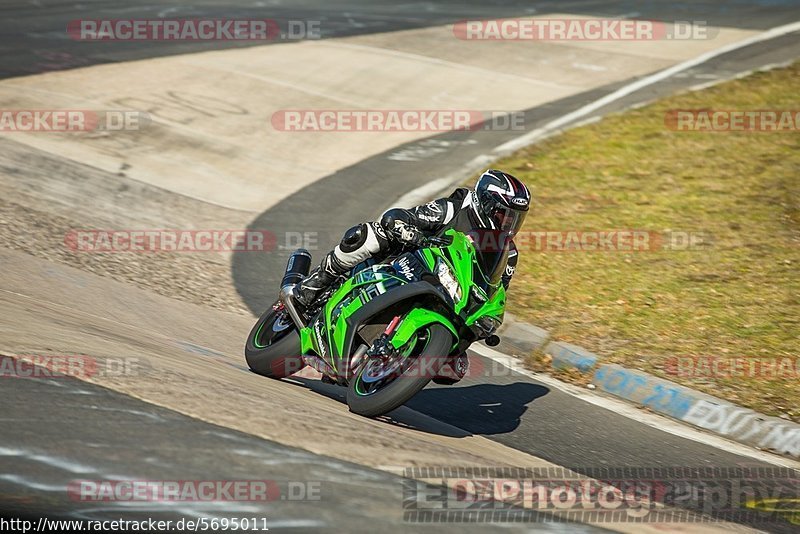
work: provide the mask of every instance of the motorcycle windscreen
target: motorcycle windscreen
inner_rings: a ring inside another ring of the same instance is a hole
[[[511,236],[506,232],[491,230],[479,230],[468,233],[476,251],[476,257],[483,279],[491,285],[495,286],[500,283],[506,267],[511,241]]]

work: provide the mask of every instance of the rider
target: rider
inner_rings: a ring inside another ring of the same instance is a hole
[[[483,231],[492,231],[512,238],[520,229],[528,211],[531,197],[528,188],[517,178],[498,170],[488,170],[481,175],[474,189],[457,188],[451,195],[411,209],[392,208],[384,213],[378,222],[361,223],[345,232],[342,242],[324,257],[319,267],[294,287],[294,299],[304,309],[313,303],[316,297],[343,275],[362,262],[370,258],[379,260],[404,247],[413,247],[421,245],[426,237],[439,233],[445,228],[454,228],[470,236]],[[491,247],[497,253],[507,254],[502,283],[507,289],[516,266],[518,253],[511,239],[503,239],[504,244]]]

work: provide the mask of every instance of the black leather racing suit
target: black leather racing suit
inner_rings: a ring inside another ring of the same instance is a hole
[[[486,228],[481,222],[474,191],[466,188],[458,188],[450,195],[410,209],[393,208],[385,212],[379,221],[359,224],[346,232],[340,244],[323,258],[320,267],[300,283],[298,290],[301,300],[310,301],[318,293],[333,282],[337,277],[346,273],[360,263],[370,258],[379,261],[422,236],[432,236],[447,228],[452,228],[468,234],[479,233]],[[508,244],[507,257],[497,258],[505,261],[505,268],[502,274],[502,282],[507,290],[514,272],[519,254],[511,240]],[[505,246],[503,251],[493,251],[505,255]]]

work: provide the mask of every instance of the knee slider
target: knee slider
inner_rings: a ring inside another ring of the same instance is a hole
[[[357,250],[365,244],[368,236],[367,225],[362,223],[347,230],[340,244],[341,251],[345,253],[351,253]]]

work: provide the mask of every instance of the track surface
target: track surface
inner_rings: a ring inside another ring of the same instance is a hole
[[[445,24],[464,19],[497,18],[537,14],[562,13],[612,17],[624,15],[663,20],[703,20],[714,26],[726,26],[754,29],[766,29],[783,23],[797,13],[797,3],[789,0],[754,2],[718,0],[680,4],[668,1],[637,2],[633,1],[586,0],[531,2],[520,0],[483,2],[479,0],[399,3],[389,0],[358,1],[354,0],[273,0],[260,2],[237,0],[221,3],[216,0],[185,1],[163,0],[156,2],[133,0],[121,4],[112,0],[90,0],[76,4],[70,0],[52,0],[30,1],[11,0],[4,2],[0,31],[0,78],[100,64],[248,45],[234,42],[187,43],[164,42],[112,43],[73,41],[66,36],[65,29],[70,21],[83,18],[95,19],[220,18],[266,18],[275,20],[282,26],[288,20],[319,20],[322,38],[385,32]]]
[[[48,518],[113,520],[119,518],[177,522],[182,519],[248,518],[271,530],[314,531],[329,529],[351,532],[374,532],[375,523],[396,531],[439,531],[442,527],[421,525],[413,528],[402,519],[403,479],[384,472],[287,447],[223,427],[205,423],[101,387],[60,375],[47,380],[21,379],[7,381],[0,394],[4,408],[0,423],[16,430],[12,439],[4,438],[0,455],[0,515],[13,510],[17,516],[38,517],[45,511]],[[263,480],[272,482],[279,490],[269,502],[80,502],[67,495],[68,484],[82,480],[184,480],[188,473],[202,473],[204,480]],[[538,526],[545,532],[601,532],[597,529],[578,525],[564,526],[543,524]],[[464,527],[453,525],[444,531],[461,532]],[[9,359],[0,355],[0,365],[10,365]],[[109,433],[109,419],[114,420],[114,431]],[[301,491],[298,482],[308,483]]]
[[[626,466],[659,467],[679,466],[716,467],[770,466],[764,463],[643,425],[606,409],[587,403],[520,374],[501,377],[483,376],[449,387],[429,386],[407,404],[412,409],[475,434],[483,435],[506,445],[578,471],[598,466]],[[400,197],[411,188],[425,185],[431,176],[444,176],[465,162],[512,138],[513,134],[479,132],[475,133],[451,133],[403,146],[367,160],[311,185],[264,213],[254,221],[252,228],[290,229],[319,234],[321,252],[333,246],[340,237],[336,231],[319,231],[330,228],[345,228],[374,216],[389,205],[386,200]],[[772,63],[800,58],[800,35],[791,35],[727,54],[632,95],[592,115],[597,116],[670,94],[676,91]],[[255,310],[262,309],[272,297],[268,289],[277,286],[286,257],[272,256],[265,262],[257,262],[243,254],[234,255],[233,275],[242,298]],[[525,123],[528,131],[617,89],[617,84],[527,111]],[[491,370],[492,361],[472,353],[473,364]],[[334,211],[320,209],[319,199],[325,199],[325,204],[339,207]],[[417,158],[398,160],[397,154],[424,154]]]
[[[659,431],[579,400],[526,378],[512,381],[503,378],[483,377],[480,385],[426,390],[409,404],[415,409],[450,423],[560,464],[573,466],[604,465],[685,465],[688,459],[698,465],[730,466],[752,464],[751,460]],[[330,248],[340,239],[338,228],[347,228],[380,212],[374,206],[389,207],[387,199],[398,198],[411,188],[422,186],[433,176],[445,175],[453,169],[512,137],[494,132],[479,132],[474,134],[447,134],[382,154],[313,184],[264,213],[252,223],[252,228],[291,229],[302,232],[319,232],[321,252]],[[800,56],[800,38],[795,34],[726,55],[690,70],[680,76],[637,93],[597,113],[605,113],[715,79],[724,78],[747,69]],[[254,312],[264,309],[273,297],[270,289],[278,285],[287,256],[273,255],[266,259],[236,253],[233,260],[233,274],[237,289]],[[615,85],[528,111],[526,123],[536,127],[617,89]],[[444,148],[416,161],[399,161],[391,159],[392,154],[413,150],[414,146],[434,144]],[[502,402],[490,418],[480,404]],[[325,199],[325,205],[337,206],[336,210],[322,210],[319,199]],[[337,231],[319,231],[335,227]]]

